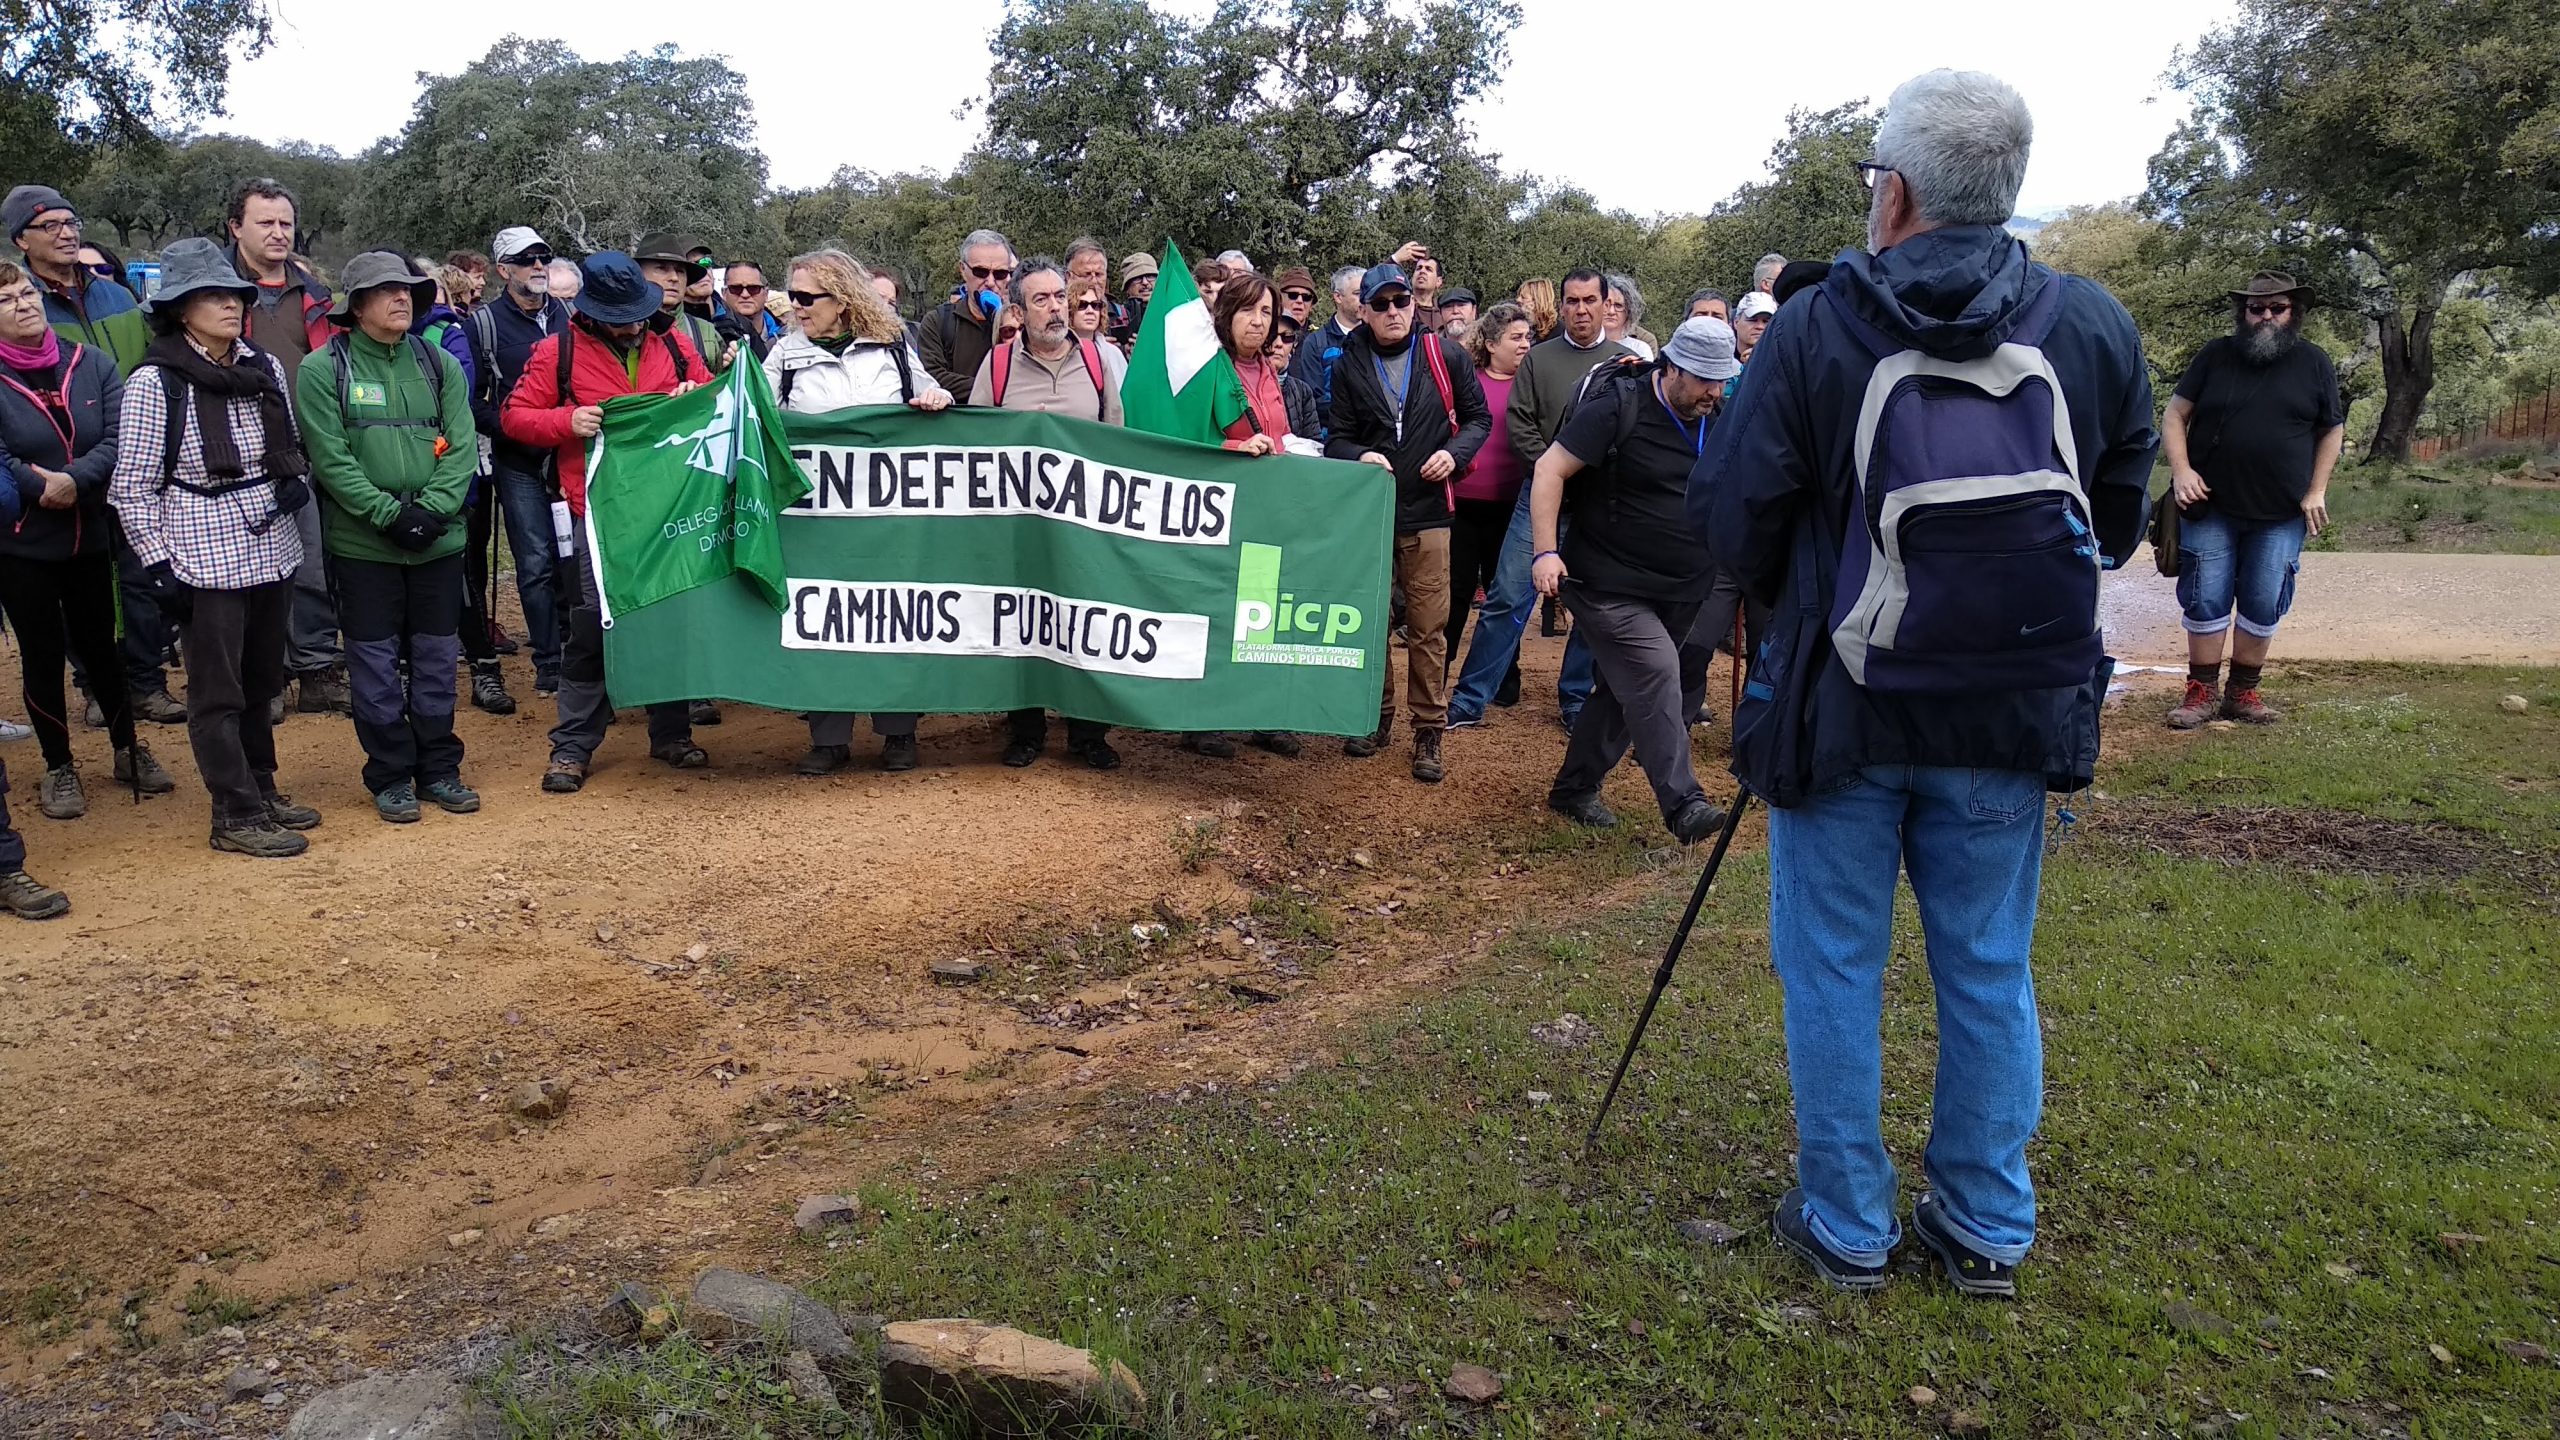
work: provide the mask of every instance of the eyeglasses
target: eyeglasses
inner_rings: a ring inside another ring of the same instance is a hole
[[[1895,168],[1870,160],[1853,163],[1853,168],[1863,188],[1872,191],[1879,185],[1881,175],[1899,173]]]
[[[1394,294],[1376,297],[1367,302],[1367,308],[1373,312],[1383,314],[1410,307],[1413,303],[1412,295],[1405,292],[1398,292]]]
[[[81,220],[76,215],[32,222],[25,229],[49,236],[79,232],[83,229]]]
[[[1000,282],[1009,280],[1015,272],[1011,267],[985,267],[971,266],[967,268],[971,276],[981,281]]]
[[[768,286],[761,284],[736,283],[724,286],[726,293],[743,297],[752,297],[766,293]]]
[[[1293,302],[1312,303],[1316,297],[1312,291],[1301,289],[1289,289],[1282,292],[1284,300]]]
[[[787,292],[787,297],[795,306],[804,307],[812,306],[833,297],[821,292],[811,292],[792,290]]]
[[[2259,302],[2253,301],[2246,304],[2246,313],[2253,317],[2279,317],[2289,314],[2294,308],[2288,301]]]

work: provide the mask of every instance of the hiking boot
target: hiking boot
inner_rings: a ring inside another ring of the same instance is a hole
[[[2199,727],[2215,716],[2219,699],[2218,689],[2214,684],[2190,678],[2186,683],[2182,704],[2167,713],[2166,722],[2171,729],[2190,730]]]
[[[651,747],[651,757],[673,768],[681,770],[707,768],[709,761],[707,754],[701,747],[688,740],[665,742]]]
[[[290,797],[280,793],[271,793],[264,797],[264,804],[269,822],[288,831],[305,831],[316,828],[322,823],[321,813],[314,808],[295,803]]]
[[[210,844],[212,849],[261,858],[293,858],[306,852],[309,843],[303,836],[272,822],[261,822],[229,827],[217,826],[211,831]]]
[[[1014,739],[1008,743],[1001,756],[1001,763],[1008,768],[1026,768],[1032,765],[1039,759],[1042,752],[1042,744]]]
[[[514,656],[520,652],[520,644],[510,636],[493,615],[487,622],[488,643],[495,654],[501,656]]]
[[[557,794],[573,794],[581,790],[587,778],[587,764],[583,759],[568,755],[555,755],[551,760],[540,783],[543,792]]]
[[[375,794],[374,801],[378,814],[384,821],[396,824],[415,823],[421,819],[422,811],[416,787],[412,782],[403,780]]]
[[[77,819],[86,814],[87,801],[76,770],[71,764],[48,769],[39,783],[39,809],[46,817],[59,820]]]
[[[1436,728],[1416,729],[1413,741],[1410,773],[1415,780],[1428,784],[1439,784],[1446,774],[1442,756],[1442,731]]]
[[[320,672],[298,677],[297,692],[297,709],[304,713],[333,713],[349,715],[353,713],[352,695],[348,683],[334,672]]]
[[[1595,794],[1566,797],[1551,792],[1546,801],[1547,808],[1583,826],[1598,829],[1614,828],[1618,823],[1618,819]]]
[[[545,675],[537,673],[534,687],[537,697],[549,698],[556,696],[561,684],[560,678],[557,674]]]
[[[133,746],[116,751],[113,764],[113,776],[118,783],[131,786],[143,794],[168,794],[176,789],[176,782],[146,746],[137,741]]]
[[[813,777],[829,775],[842,771],[851,764],[852,758],[850,745],[812,745],[794,766],[796,774]]]
[[[1257,732],[1252,738],[1254,744],[1272,754],[1286,758],[1295,758],[1302,754],[1303,745],[1298,736],[1285,732]]]
[[[1067,748],[1068,756],[1081,761],[1093,770],[1106,772],[1116,770],[1123,763],[1120,754],[1107,740],[1095,739],[1084,742],[1070,742]]]
[[[2220,718],[2251,724],[2264,725],[2277,723],[2281,714],[2264,703],[2257,688],[2253,687],[2232,692],[2223,697],[2218,713]]]
[[[506,690],[501,669],[495,661],[474,662],[472,667],[471,704],[492,715],[509,715],[515,712],[518,704]]]
[[[880,768],[891,773],[911,771],[917,768],[920,762],[917,738],[912,734],[884,737]]]
[[[1516,663],[1508,669],[1504,678],[1498,686],[1492,698],[1494,705],[1508,708],[1517,704],[1521,693],[1521,675]]]
[[[84,722],[89,729],[106,729],[107,721],[103,707],[95,697],[85,697]]]
[[[287,712],[287,704],[283,695],[280,693],[268,703],[268,722],[271,729],[280,727],[284,722]]]
[[[481,798],[478,793],[455,778],[447,778],[427,783],[423,788],[423,797],[448,814],[476,814],[481,809]]]
[[[1181,748],[1209,758],[1234,759],[1240,753],[1234,742],[1224,735],[1215,733],[1195,733],[1184,736]]]
[[[1961,1239],[1943,1217],[1943,1206],[1932,1192],[1923,1192],[1914,1204],[1912,1234],[1936,1257],[1950,1282],[1967,1295],[1992,1298],[2015,1298],[2015,1266],[1985,1257]]]
[[[136,720],[165,725],[183,725],[187,719],[187,709],[163,687],[146,693],[137,693],[131,697],[132,714]],[[90,712],[98,717],[89,723],[98,728],[104,728],[105,718],[102,710],[93,699]]]
[[[1805,1196],[1801,1187],[1788,1190],[1781,1198],[1773,1216],[1773,1233],[1780,1244],[1806,1263],[1818,1277],[1840,1290],[1865,1293],[1882,1289],[1887,1280],[1886,1267],[1855,1264],[1829,1248],[1813,1230],[1805,1212]]]
[[[1345,739],[1342,752],[1350,758],[1369,758],[1379,753],[1389,740],[1393,726],[1393,717],[1389,716],[1381,720],[1377,729],[1367,736],[1353,736]]]
[[[22,919],[41,920],[57,917],[67,912],[71,906],[65,893],[40,884],[21,869],[0,873],[0,907]]]
[[[1727,818],[1726,812],[1702,797],[1686,802],[1676,816],[1666,823],[1674,839],[1684,846],[1693,845],[1716,834]]]
[[[689,722],[695,726],[717,726],[723,722],[723,715],[716,703],[708,700],[694,700],[689,703]]]

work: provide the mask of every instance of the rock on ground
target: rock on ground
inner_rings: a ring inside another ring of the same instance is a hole
[[[857,1225],[861,1217],[860,1206],[851,1197],[839,1194],[806,1196],[800,1203],[795,1214],[795,1229],[804,1237],[817,1237],[834,1228]]]
[[[984,1435],[1032,1436],[1134,1418],[1145,1410],[1145,1394],[1132,1373],[1117,1361],[1099,1365],[1090,1352],[1017,1330],[963,1319],[937,1319],[894,1323],[883,1328],[880,1355],[881,1395],[889,1407],[917,1415],[966,1414]]]
[[[811,1352],[804,1350],[794,1350],[784,1357],[777,1368],[799,1400],[828,1411],[840,1410],[842,1406],[832,1384]]]
[[[286,1427],[284,1440],[501,1440],[504,1431],[497,1413],[448,1377],[372,1377],[326,1391],[302,1408]]]
[[[834,1363],[850,1357],[853,1348],[836,1316],[825,1306],[789,1286],[722,1267],[713,1267],[699,1276],[684,1316],[687,1329],[707,1339],[755,1340],[777,1332],[784,1337],[783,1348],[809,1351],[819,1362]]]
[[[564,1113],[569,1103],[571,1086],[566,1080],[547,1079],[523,1084],[512,1095],[509,1102],[510,1109],[519,1116],[530,1119],[550,1120]]]

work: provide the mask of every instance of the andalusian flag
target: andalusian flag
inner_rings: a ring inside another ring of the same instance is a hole
[[[1157,284],[1132,351],[1121,394],[1127,428],[1214,445],[1249,406],[1240,379],[1218,338],[1207,307],[1177,246],[1167,240]]]
[[[778,407],[760,364],[734,364],[722,379],[676,397],[617,397],[604,403],[604,429],[589,445],[586,524],[600,582],[604,620],[735,575],[744,577],[768,605],[781,610],[786,586],[777,526],[780,514],[813,488],[788,451]]]

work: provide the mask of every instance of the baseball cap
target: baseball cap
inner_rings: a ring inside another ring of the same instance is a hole
[[[1735,318],[1740,319],[1774,316],[1780,308],[1775,299],[1767,293],[1754,290],[1744,295],[1735,307]]]
[[[491,255],[500,261],[512,261],[513,257],[536,248],[549,250],[548,244],[533,228],[525,226],[511,226],[498,231],[491,246]]]
[[[1701,379],[1716,381],[1729,379],[1741,373],[1742,367],[1736,357],[1736,338],[1728,322],[1709,316],[1696,316],[1683,321],[1663,347],[1663,358],[1670,364]]]
[[[1439,297],[1438,304],[1444,308],[1456,305],[1480,305],[1479,297],[1473,290],[1462,287],[1456,287],[1443,292]]]
[[[1360,299],[1365,306],[1380,291],[1387,288],[1401,288],[1410,291],[1410,281],[1403,268],[1392,262],[1382,262],[1368,269],[1361,280]]]

